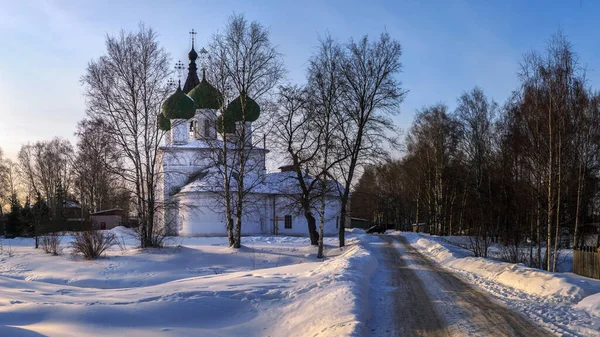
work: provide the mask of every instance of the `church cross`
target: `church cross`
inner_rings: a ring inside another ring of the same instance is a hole
[[[189,31],[190,37],[191,35],[192,48],[194,47],[195,37],[195,35],[198,33],[193,30],[195,29],[192,29],[190,33]]]
[[[175,64],[175,68],[178,73],[179,80],[179,84],[181,87],[181,79],[182,73],[185,68],[184,64],[180,61],[179,61]]]

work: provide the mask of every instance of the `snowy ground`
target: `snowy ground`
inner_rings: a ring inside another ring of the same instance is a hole
[[[378,260],[378,269],[371,282],[372,290],[371,303],[374,314],[367,323],[371,337],[462,337],[466,336],[523,337],[547,337],[549,333],[516,312],[496,302],[483,292],[454,274],[442,268],[412,247],[404,237],[388,235],[381,237],[382,241],[369,244]]]
[[[176,240],[173,247],[159,250],[142,250],[134,248],[135,240],[126,239],[127,249],[122,251],[117,247],[110,250],[105,257],[95,261],[85,261],[71,255],[68,250],[60,256],[45,255],[41,249],[35,250],[31,239],[3,239],[0,258],[0,336],[184,336],[361,336],[365,334],[368,311],[368,282],[378,263],[363,243],[373,239],[366,235],[348,233],[348,245],[342,249],[336,248],[337,238],[326,238],[326,260],[316,260],[315,248],[311,247],[307,238],[283,237],[244,237],[242,249],[237,250],[227,247],[226,238],[185,238]],[[69,237],[63,237],[63,245],[68,245]],[[115,230],[122,235],[124,230]]]
[[[559,249],[559,254],[557,260],[557,271],[562,272],[573,272],[573,249]],[[465,248],[470,247],[471,242],[469,236],[442,236],[444,237],[430,236],[433,238],[438,238],[459,246]],[[501,245],[492,243],[488,249],[488,257],[497,260],[502,261],[502,250]],[[528,261],[529,255],[529,247],[522,247],[521,250],[524,258]],[[534,255],[537,248],[534,245]],[[541,248],[545,251],[545,245]]]
[[[518,310],[535,322],[560,336],[600,336],[600,281],[582,277],[571,273],[551,273],[530,268],[517,264],[510,264],[491,259],[476,258],[468,251],[452,245],[442,242],[437,238],[414,233],[401,233],[397,232],[393,235],[401,235],[407,238],[413,247],[436,262],[443,267],[491,294],[495,299],[509,307]]]

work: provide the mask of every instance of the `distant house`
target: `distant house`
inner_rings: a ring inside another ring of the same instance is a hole
[[[426,223],[419,223],[415,224],[412,224],[412,232],[421,233],[426,233],[428,228],[427,227]]]
[[[101,230],[111,229],[119,226],[123,225],[123,210],[119,208],[115,208],[113,209],[109,209],[96,212],[90,214],[90,218],[92,223],[92,229]]]
[[[68,221],[73,221],[77,222],[82,220],[82,209],[81,205],[78,201],[72,200],[64,200],[63,203],[62,216]]]

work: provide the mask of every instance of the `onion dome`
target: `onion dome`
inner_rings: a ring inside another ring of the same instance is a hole
[[[192,47],[192,48],[188,54],[188,59],[191,61],[196,61],[198,57],[198,55],[193,46]]]
[[[161,130],[165,131],[169,131],[170,130],[172,125],[170,119],[166,118],[162,113],[159,113],[157,118],[158,128]]]
[[[223,134],[223,128],[225,129],[225,133],[229,133],[230,134],[235,132],[235,121],[230,118],[227,117],[227,115],[219,115],[216,120],[216,128],[219,133]],[[223,123],[223,118],[225,118],[225,123]]]
[[[175,93],[165,100],[165,101],[162,105],[162,113],[166,118],[173,119],[189,119],[195,116],[195,104],[193,100],[181,90],[179,86]]]
[[[245,102],[245,107],[244,111],[246,116],[245,121],[250,122],[256,121],[260,115],[260,107],[254,100],[247,96],[246,95]],[[226,111],[226,115],[232,119],[237,122],[243,120],[241,96],[239,96],[231,102],[228,106]]]
[[[202,80],[195,88],[190,91],[188,95],[193,99],[196,104],[196,109],[219,109],[221,106],[223,101],[223,97],[221,93],[205,79],[205,71],[203,71],[203,75]]]

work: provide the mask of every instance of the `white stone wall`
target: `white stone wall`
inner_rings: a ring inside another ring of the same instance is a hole
[[[242,235],[262,234],[275,235],[274,218],[276,216],[282,219],[278,223],[277,235],[289,235],[308,236],[308,226],[303,214],[297,209],[290,209],[290,199],[283,196],[256,194],[248,196],[245,204],[242,225]],[[208,235],[223,236],[227,235],[224,205],[221,197],[211,193],[204,192],[202,193],[189,193],[179,197],[179,202],[183,205],[179,211],[179,235],[186,236],[197,236]],[[340,200],[335,198],[329,198],[326,202],[325,225],[325,235],[330,236],[337,235],[339,223],[339,214]],[[284,215],[292,215],[292,228],[285,228]],[[314,212],[318,228],[320,219],[318,213]],[[236,205],[232,203],[234,211]]]
[[[215,127],[216,123],[216,110],[212,109],[197,109],[196,112],[195,119],[197,122],[196,139],[217,139],[217,132]],[[209,126],[208,130],[206,130],[205,123],[208,123]]]
[[[173,144],[187,144],[189,137],[189,125],[188,120],[182,119],[171,119],[172,124],[171,133],[171,140]]]

